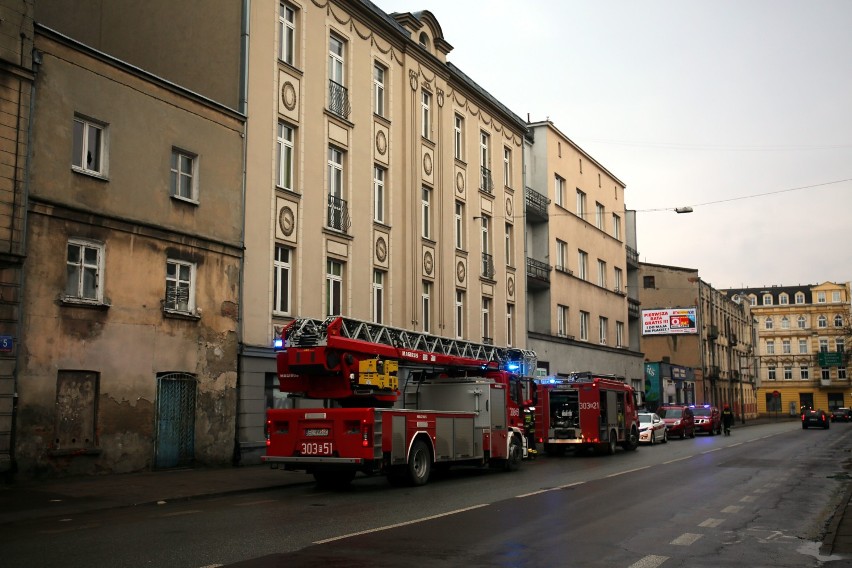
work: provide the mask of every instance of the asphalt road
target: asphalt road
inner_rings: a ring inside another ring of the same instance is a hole
[[[66,521],[58,518],[4,525],[0,540],[3,566],[89,566],[271,567],[510,566],[580,566],[616,568],[731,566],[769,567],[851,566],[852,559],[819,556],[819,546],[828,522],[848,482],[842,466],[852,448],[852,425],[838,424],[827,430],[804,430],[795,422],[737,428],[731,437],[700,437],[608,456],[541,458],[512,473],[460,469],[421,488],[396,489],[380,478],[359,479],[345,492],[322,492],[310,486],[297,486],[269,492],[137,509],[99,512]]]

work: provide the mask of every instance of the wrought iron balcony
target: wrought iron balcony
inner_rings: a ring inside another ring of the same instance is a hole
[[[347,201],[330,194],[328,195],[327,216],[327,227],[347,234],[351,225],[351,220],[349,214]]]
[[[493,181],[491,173],[491,170],[481,165],[480,190],[490,194],[494,193],[493,192]]]
[[[547,221],[549,216],[548,207],[551,201],[548,197],[536,191],[529,187],[525,187],[525,204],[529,220]]]
[[[629,246],[626,246],[627,258],[628,265],[638,268],[639,266],[639,256],[638,251]]]
[[[550,282],[550,273],[552,269],[550,265],[535,259],[527,257],[526,262],[526,272],[528,279],[531,279],[530,288],[541,288],[549,286]]]
[[[482,253],[482,277],[489,279],[493,279],[495,272],[493,257],[491,254],[486,253]]]
[[[628,313],[629,317],[634,318],[640,318],[640,302],[637,300],[628,296]]]
[[[348,89],[342,85],[332,80],[329,80],[329,110],[333,113],[347,120],[351,110],[350,102],[348,96]]]

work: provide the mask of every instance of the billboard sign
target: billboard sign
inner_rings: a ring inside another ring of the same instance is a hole
[[[696,319],[696,314],[697,308],[691,307],[689,308],[678,308],[674,309],[668,308],[662,309],[642,310],[642,335],[693,334],[698,334]]]

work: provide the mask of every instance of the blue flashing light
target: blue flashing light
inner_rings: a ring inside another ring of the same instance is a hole
[[[282,349],[284,345],[283,339],[279,338],[275,338],[273,342],[273,348],[276,349]]]
[[[516,363],[507,363],[506,366],[506,370],[511,371],[516,371],[520,368],[520,364]]]

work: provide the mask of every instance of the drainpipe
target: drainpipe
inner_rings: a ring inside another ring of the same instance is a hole
[[[249,67],[248,63],[249,51],[251,0],[243,0],[241,20],[241,38],[239,100],[239,111],[244,117],[242,153],[241,194],[241,203],[242,217],[240,238],[239,281],[237,316],[237,372],[235,390],[235,405],[234,444],[232,458],[232,465],[239,466],[241,462],[240,430],[241,426],[240,417],[244,346],[243,342],[244,310],[245,255],[246,193],[247,132],[248,128],[247,114],[248,108],[247,94],[248,90],[248,77]]]

